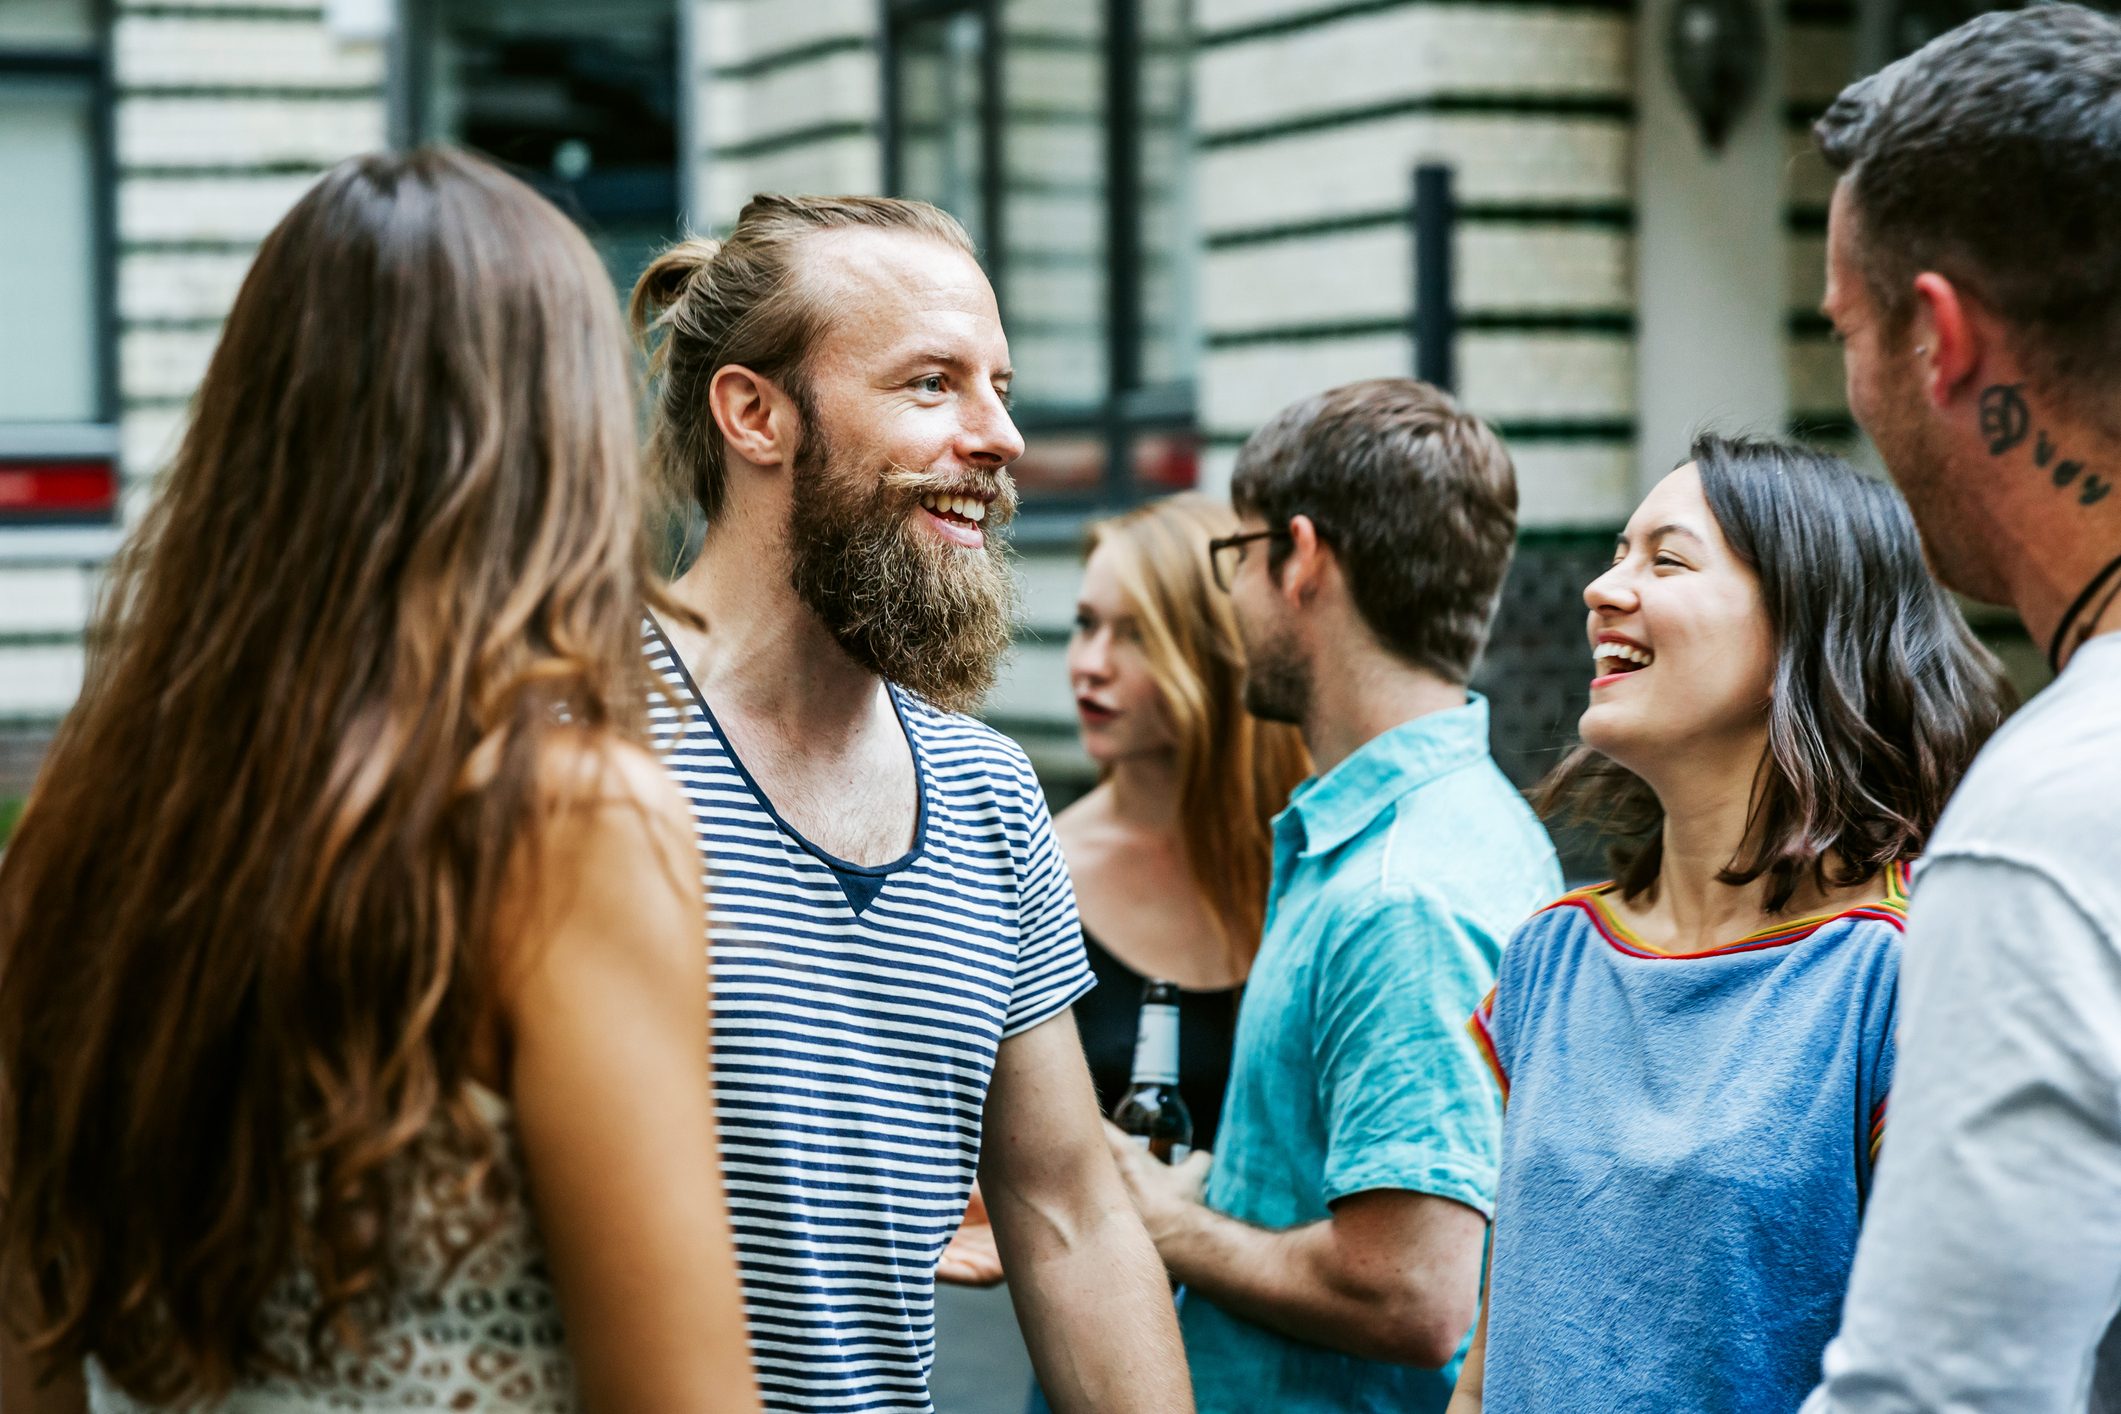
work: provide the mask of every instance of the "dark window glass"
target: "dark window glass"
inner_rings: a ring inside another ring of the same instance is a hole
[[[422,122],[425,133],[463,143],[508,164],[582,223],[620,288],[628,287],[656,248],[676,235],[680,226],[682,130],[680,41],[675,0],[600,0],[594,7],[569,0],[435,0],[425,17]]]

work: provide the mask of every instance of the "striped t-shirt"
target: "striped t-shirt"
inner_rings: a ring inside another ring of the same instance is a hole
[[[725,740],[711,710],[666,638],[651,622],[646,650],[672,695],[653,709],[666,766],[690,802],[708,872],[718,1107],[722,1153],[758,1378],[769,1409],[787,1411],[930,1411],[935,1264],[961,1217],[978,1164],[984,1103],[999,1043],[1060,1013],[1091,987],[1072,892],[1038,783],[1021,750],[987,726],[890,689],[914,759],[919,805],[913,848],[885,866],[854,866],[820,849],[783,820]]]

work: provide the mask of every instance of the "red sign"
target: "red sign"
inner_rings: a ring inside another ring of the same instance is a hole
[[[116,472],[111,462],[95,460],[39,460],[35,461],[0,461],[0,519],[46,518],[85,519],[108,517],[116,507]]]

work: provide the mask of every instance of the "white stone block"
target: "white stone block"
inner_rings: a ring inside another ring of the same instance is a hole
[[[1411,235],[1405,227],[1379,227],[1295,240],[1208,250],[1203,281],[1203,303],[1207,327],[1222,332],[1407,316],[1412,304]],[[1458,306],[1468,312],[1599,312],[1631,309],[1634,301],[1628,235],[1612,230],[1502,225],[1467,225],[1460,230],[1456,246]]]
[[[126,241],[261,240],[314,182],[314,176],[297,174],[255,177],[166,177],[122,179],[118,190],[119,234]]]
[[[1603,527],[1624,523],[1636,503],[1633,482],[1635,454],[1631,446],[1527,443],[1511,447],[1519,489],[1519,523],[1521,528]]]
[[[219,338],[219,329],[209,332],[150,330],[129,330],[120,335],[120,382],[125,397],[135,399],[189,397],[200,381]]]
[[[1004,140],[1011,174],[1046,183],[1073,183],[1102,192],[1107,169],[1103,123],[1097,118],[1054,117],[1036,121],[1021,119],[1008,123]],[[1086,201],[1098,200],[1095,196],[1082,198]]]
[[[1626,17],[1599,13],[1553,12],[1484,5],[1420,5],[1358,16],[1281,37],[1200,51],[1196,82],[1199,127],[1203,134],[1444,93],[1545,93],[1584,96],[1629,96],[1632,92],[1632,24]]]
[[[728,45],[709,56],[714,64],[739,63],[751,58],[778,53],[844,35],[874,36],[877,32],[879,7],[871,0],[736,0],[713,7],[723,13],[714,18],[714,37]]]
[[[1216,433],[1247,435],[1295,400],[1359,379],[1408,375],[1411,368],[1411,344],[1401,335],[1379,335],[1328,341],[1313,341],[1209,350],[1203,365],[1200,414],[1202,427]]]
[[[189,415],[185,406],[129,408],[120,419],[120,466],[126,480],[128,494],[136,487],[148,485],[168,466],[178,450]]]
[[[119,159],[125,166],[234,166],[309,162],[323,168],[351,154],[383,148],[387,143],[385,104],[378,98],[315,101],[267,99],[131,99],[119,101],[116,114]]]
[[[224,318],[253,262],[252,254],[123,254],[118,262],[119,316],[126,321],[181,319]]]
[[[1081,576],[1081,558],[1071,549],[1047,549],[1024,552],[1014,562],[1024,625],[1050,643],[1064,644],[1070,635]]]
[[[876,120],[881,110],[879,61],[873,53],[838,52],[815,61],[769,71],[754,78],[714,79],[707,84],[707,142],[713,147],[721,147],[835,122]]]
[[[1074,723],[1073,698],[1068,686],[1064,646],[1041,643],[1019,643],[1006,658],[999,681],[982,711],[1017,721],[1033,720],[1059,731],[1069,730]]]
[[[73,567],[14,568],[0,562],[0,634],[53,633],[80,632],[90,612],[91,582],[87,571]]]
[[[1010,52],[1005,47],[1003,59],[1004,90],[1014,104],[1033,103],[1040,108],[1080,111],[1095,115],[1101,113],[1105,97],[1105,56],[1101,40],[1092,47],[1081,51],[1040,48]]]
[[[1405,318],[1411,306],[1410,242],[1405,229],[1379,228],[1328,235],[1300,241],[1282,241],[1207,251],[1202,280],[1203,318],[1210,330],[1224,332],[1384,318]]]
[[[1203,492],[1227,499],[1239,448],[1233,446],[1217,445],[1205,449],[1202,455],[1199,487]]]
[[[1404,206],[1410,201],[1412,168],[1420,161],[1441,161],[1455,165],[1461,201],[1626,201],[1633,192],[1630,124],[1586,119],[1419,115],[1210,150],[1202,153],[1199,180],[1203,226],[1210,233]]]
[[[1099,261],[1104,259],[1106,233],[1103,203],[1096,194],[1059,193],[1004,187],[1004,238],[1010,251],[1039,251],[1081,254]]]
[[[1102,7],[1088,0],[1009,0],[1001,8],[1003,33],[1035,33],[1045,35],[1064,35],[1101,42],[1104,34]]]
[[[382,86],[386,74],[385,46],[374,42],[343,40],[318,23],[121,15],[113,27],[113,63],[120,89],[145,86],[350,89]]]
[[[122,18],[135,11],[163,12],[181,10],[226,10],[229,0],[118,0],[114,7],[117,16]],[[248,9],[299,12],[309,12],[316,8],[317,0],[244,0],[243,8]]]
[[[1208,34],[1229,29],[1317,13],[1334,8],[1338,0],[1195,0],[1194,21],[1197,32]]]
[[[77,644],[21,647],[0,647],[0,716],[16,717],[59,716],[70,708],[80,689],[85,668],[85,650]]]
[[[1461,336],[1457,349],[1461,398],[1471,410],[1492,421],[1612,419],[1633,415],[1633,345],[1625,338],[1601,335],[1488,333],[1475,331]],[[1296,398],[1365,378],[1408,376],[1412,365],[1410,340],[1395,334],[1210,349],[1203,374],[1202,425],[1218,433],[1246,434]]]
[[[1635,371],[1632,340],[1619,336],[1588,334],[1522,334],[1477,332],[1462,334],[1457,347],[1459,393],[1468,408],[1491,421],[1629,418],[1634,413]]]
[[[876,137],[859,135],[789,149],[754,158],[709,160],[704,171],[709,221],[717,230],[732,224],[744,203],[757,193],[858,194],[879,192],[881,185],[881,153]]]
[[[1103,301],[1108,271],[1102,262],[1088,256],[1079,264],[1066,267],[1013,265],[1006,275],[1009,322],[1025,321],[1044,325],[1067,324],[1093,330],[1103,327]]]

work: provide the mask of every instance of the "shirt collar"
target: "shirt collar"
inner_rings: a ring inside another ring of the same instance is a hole
[[[1485,697],[1470,691],[1466,705],[1420,716],[1376,736],[1322,776],[1305,781],[1292,794],[1289,805],[1275,820],[1277,834],[1293,834],[1295,847],[1305,855],[1330,851],[1361,833],[1385,809],[1416,788],[1485,755],[1489,749],[1489,709]]]

